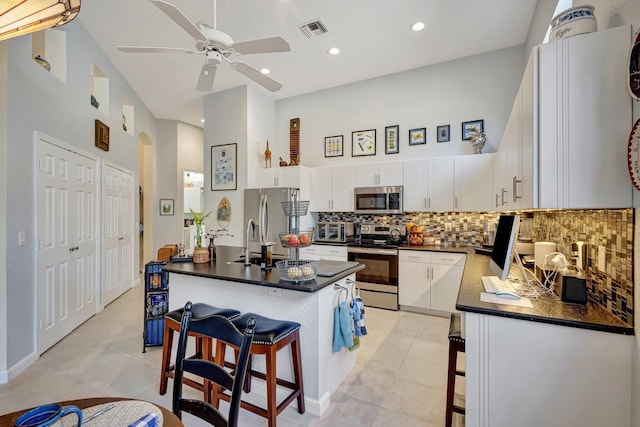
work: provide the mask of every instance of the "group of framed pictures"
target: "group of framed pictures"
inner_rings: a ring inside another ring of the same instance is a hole
[[[376,155],[376,129],[369,129],[352,132],[352,157]],[[325,137],[325,157],[340,157],[344,155],[344,135],[335,135],[333,136]],[[394,154],[399,153],[399,125],[385,127],[385,154]],[[470,140],[475,132],[480,132],[484,131],[484,120],[476,120],[474,121],[462,122],[462,140]],[[409,146],[426,144],[426,128],[409,129]],[[436,138],[437,143],[450,142],[450,125],[437,126]]]

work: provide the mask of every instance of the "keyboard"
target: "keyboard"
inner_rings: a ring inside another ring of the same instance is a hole
[[[484,288],[487,293],[492,293],[496,294],[501,293],[515,293],[515,288],[507,282],[501,280],[496,276],[482,276],[481,278]]]

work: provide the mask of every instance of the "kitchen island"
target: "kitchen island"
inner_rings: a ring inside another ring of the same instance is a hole
[[[351,286],[349,280],[355,281],[355,273],[365,266],[343,263],[346,269],[330,277],[317,277],[313,280],[298,283],[281,280],[275,268],[265,272],[257,265],[246,266],[240,261],[240,247],[217,246],[217,261],[203,264],[183,263],[170,263],[163,268],[169,273],[169,309],[173,310],[184,306],[187,301],[206,303],[213,306],[237,309],[242,312],[253,312],[270,318],[294,321],[301,324],[300,335],[306,410],[313,415],[320,416],[329,407],[331,395],[355,365],[355,353],[344,349],[336,353],[332,352],[333,326],[333,311],[339,297],[344,298],[346,293],[338,291]],[[290,351],[280,351],[277,356],[277,367],[278,377],[288,380],[293,380],[292,364]],[[254,367],[264,372],[264,358],[254,357]],[[261,383],[257,380],[253,392],[265,394]],[[233,358],[230,350],[226,357]],[[336,290],[335,285],[342,287]]]
[[[483,290],[481,275],[492,275],[488,265],[488,257],[469,251],[456,306],[463,314],[463,336],[466,341],[466,406],[465,425],[469,427],[544,426],[605,426],[631,426],[631,396],[633,329],[591,301],[583,305],[544,300],[532,301],[533,307],[529,308],[480,301]]]

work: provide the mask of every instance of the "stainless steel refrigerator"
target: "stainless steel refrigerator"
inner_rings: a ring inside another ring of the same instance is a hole
[[[249,233],[250,241],[249,249],[254,254],[261,254],[261,234],[265,242],[273,242],[272,251],[275,256],[289,256],[289,249],[283,247],[280,243],[278,233],[289,231],[289,227],[296,224],[291,224],[289,217],[285,216],[284,211],[282,206],[282,202],[290,202],[299,197],[299,189],[287,187],[278,187],[274,188],[266,188],[244,189],[244,212],[243,237],[246,236],[246,228],[249,219],[253,219],[255,226],[255,232]],[[264,196],[266,196],[266,209],[262,209],[267,215],[261,213],[261,206],[265,201]],[[260,228],[264,228],[265,220],[268,225],[266,231]]]

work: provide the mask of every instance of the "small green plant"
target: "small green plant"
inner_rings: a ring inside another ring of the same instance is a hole
[[[190,212],[193,217],[194,221],[194,225],[196,226],[196,248],[203,248],[202,242],[203,238],[203,234],[202,225],[204,225],[204,221],[211,215],[212,211],[205,214],[201,212],[196,213],[191,207]]]

